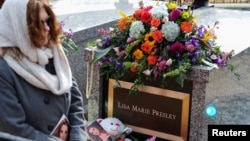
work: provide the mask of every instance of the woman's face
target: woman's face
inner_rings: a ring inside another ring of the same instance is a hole
[[[100,132],[97,128],[93,127],[90,127],[89,129],[89,133],[93,134],[94,135],[99,135],[100,133]]]
[[[43,33],[42,33],[45,38],[45,40],[41,40],[41,44],[44,45],[48,44],[49,40],[49,35],[51,20],[50,16],[48,14],[44,8],[42,8],[39,14],[39,17],[41,22],[43,26]]]
[[[63,124],[60,130],[60,135],[59,133],[60,136],[58,137],[64,141],[67,141],[68,131],[68,126],[64,124]]]

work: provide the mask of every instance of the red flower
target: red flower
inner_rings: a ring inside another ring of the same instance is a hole
[[[139,9],[135,11],[133,15],[136,19],[139,19],[140,18],[143,11],[144,10]]]
[[[151,27],[158,27],[161,23],[160,19],[158,18],[153,18],[151,21]]]
[[[145,53],[150,54],[152,50],[153,46],[148,42],[146,42],[141,45],[141,51],[142,49]]]
[[[156,39],[157,43],[161,43],[162,41],[162,32],[159,30],[155,30],[152,34],[152,35],[155,41]]]
[[[148,64],[151,65],[155,65],[157,61],[157,57],[152,55],[151,55],[147,57]]]
[[[143,11],[141,15],[141,21],[144,23],[149,23],[151,20],[151,14],[147,11]]]
[[[182,31],[186,33],[187,33],[191,32],[193,28],[191,23],[189,22],[182,22],[180,26],[181,30]]]
[[[116,141],[125,141],[125,139],[119,138],[120,139],[116,139]]]

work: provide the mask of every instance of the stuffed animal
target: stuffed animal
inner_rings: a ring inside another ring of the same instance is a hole
[[[127,127],[118,119],[114,117],[108,117],[104,119],[97,119],[97,120],[99,123],[104,129],[112,138],[113,139],[116,141],[131,141],[130,139],[126,138],[125,137],[132,132],[132,128]]]

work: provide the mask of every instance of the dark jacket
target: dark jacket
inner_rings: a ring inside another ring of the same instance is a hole
[[[63,114],[67,116],[69,120],[71,128],[70,139],[72,141],[85,141],[87,137],[85,132],[86,122],[84,115],[82,96],[78,88],[77,82],[73,79],[73,86],[69,92],[59,96],[53,94],[49,91],[44,90],[37,88],[32,85],[28,83],[21,77],[14,72],[8,65],[4,59],[0,58],[0,132],[4,132],[18,136],[36,140],[39,141],[49,141],[58,140],[55,138],[50,136],[51,131],[52,131]],[[50,61],[50,64],[45,67],[51,73],[55,73],[53,67],[53,61]]]

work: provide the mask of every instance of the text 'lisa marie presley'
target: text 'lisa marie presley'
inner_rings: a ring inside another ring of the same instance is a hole
[[[173,114],[159,111],[155,109],[144,108],[136,105],[130,105],[119,102],[117,102],[117,107],[120,109],[129,110],[135,112],[143,113],[148,115],[155,116],[163,118],[172,119],[170,120],[175,120],[177,116],[176,114]]]

